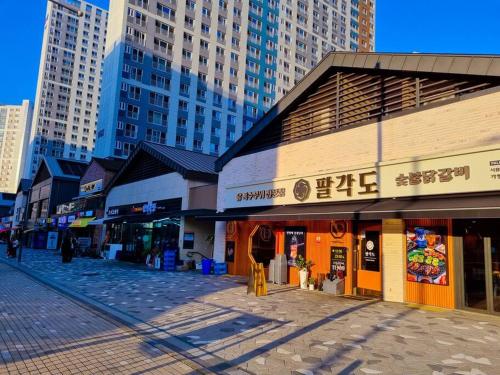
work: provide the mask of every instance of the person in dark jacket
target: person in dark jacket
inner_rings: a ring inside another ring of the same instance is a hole
[[[71,235],[70,233],[66,233],[64,237],[61,246],[62,263],[67,263],[71,262],[73,249],[72,248],[72,240]]]

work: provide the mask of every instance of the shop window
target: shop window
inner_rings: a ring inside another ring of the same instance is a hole
[[[269,266],[270,260],[275,258],[275,236],[271,227],[264,225],[259,228],[259,230],[253,235],[252,248],[252,254],[254,258],[257,263],[262,263],[265,267]]]

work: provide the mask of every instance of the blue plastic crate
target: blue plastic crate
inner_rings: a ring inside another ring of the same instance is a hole
[[[214,263],[214,274],[217,275],[222,275],[227,274],[227,263],[223,262],[221,263]]]
[[[166,251],[164,254],[164,268],[163,266],[164,271],[168,271],[172,272],[176,270],[176,252],[174,251]]]

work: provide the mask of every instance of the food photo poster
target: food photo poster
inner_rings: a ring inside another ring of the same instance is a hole
[[[447,236],[447,227],[440,227],[415,226],[407,228],[407,281],[414,282],[438,285],[448,285],[448,277],[447,273],[448,267],[447,244],[446,242]]]

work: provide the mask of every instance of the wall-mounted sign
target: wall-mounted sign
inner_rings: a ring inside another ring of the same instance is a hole
[[[285,254],[287,258],[287,263],[291,266],[295,266],[295,261],[300,254],[303,258],[306,258],[306,227],[285,227]]]
[[[443,285],[448,285],[447,272],[447,249],[446,247],[447,227],[409,227],[407,230],[407,280],[413,282],[425,283]]]
[[[271,205],[288,205],[293,204],[330,202],[432,195],[489,191],[500,191],[500,149],[473,152],[466,154],[437,157],[413,161],[380,164],[371,167],[349,170],[334,171],[327,173],[308,175],[303,177],[276,179],[278,180],[243,186],[232,186],[227,188],[224,197],[225,208]],[[303,174],[307,171],[298,170],[296,174]]]
[[[226,241],[225,254],[225,261],[228,262],[234,262],[235,252],[235,241]]]
[[[183,248],[186,249],[194,249],[194,238],[195,234],[192,232],[185,232],[183,238]]]
[[[347,274],[347,247],[340,247],[332,246],[331,249],[330,280],[337,279],[344,279]]]
[[[365,238],[362,239],[362,246],[361,250],[362,252],[361,256],[362,260],[361,268],[362,270],[378,272],[380,271],[380,254],[379,239],[380,233],[377,231],[366,231]]]
[[[85,196],[96,193],[97,192],[102,191],[103,187],[103,181],[104,180],[101,179],[80,185],[80,196]]]
[[[347,231],[348,225],[346,220],[332,220],[330,224],[330,231],[332,235],[335,239],[338,239],[343,238]]]

